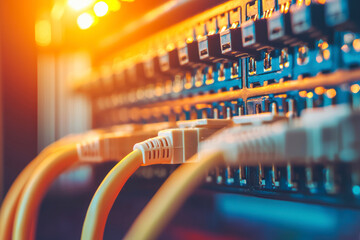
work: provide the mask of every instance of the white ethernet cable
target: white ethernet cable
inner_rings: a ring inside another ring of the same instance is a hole
[[[278,122],[264,126],[237,126],[225,129],[203,142],[198,156],[193,157],[200,160],[198,164],[180,166],[165,182],[137,218],[126,235],[124,239],[131,240],[156,239],[187,198],[204,180],[205,173],[211,168],[225,163],[229,165],[243,163],[256,166],[260,163],[284,163],[289,162],[300,163],[300,161],[317,161],[321,159],[333,162],[335,155],[340,156],[343,161],[354,161],[360,158],[360,113],[352,111],[345,105],[308,111],[300,118],[289,123],[285,121]],[[327,154],[327,148],[335,146],[337,150]],[[324,139],[330,132],[335,136],[328,140]],[[320,147],[320,152],[316,146]]]

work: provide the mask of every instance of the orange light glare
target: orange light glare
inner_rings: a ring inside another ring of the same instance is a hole
[[[359,84],[356,84],[352,85],[350,89],[351,89],[351,92],[355,94],[359,92],[360,91],[360,87]]]
[[[42,46],[44,47],[50,45],[52,39],[51,38],[51,25],[49,21],[47,20],[40,20],[35,23],[35,40],[38,46]]]
[[[67,2],[68,6],[74,10],[78,11],[81,10],[85,9],[89,7],[93,4],[94,0],[68,0]]]
[[[334,89],[331,89],[327,90],[326,95],[329,96],[327,97],[331,99],[335,97],[336,95],[336,90]]]
[[[359,52],[360,50],[360,39],[355,39],[353,42],[353,47],[355,50],[355,51]]]
[[[307,98],[311,99],[312,97],[313,99],[313,93],[312,92],[308,92],[307,94]]]
[[[317,95],[321,95],[325,93],[326,90],[322,87],[317,87],[316,89],[315,87],[315,92]]]
[[[227,28],[227,26],[223,26],[220,31],[221,32],[225,31]]]
[[[107,4],[107,3],[104,2],[104,1],[101,1],[97,2],[94,6],[93,10],[94,10],[96,16],[101,17],[105,16],[108,12],[109,8]]]
[[[120,10],[121,6],[121,3],[117,0],[107,0],[106,2],[108,6],[109,10],[110,11],[115,12],[119,10]]]
[[[171,51],[175,49],[175,44],[174,43],[170,43],[166,46],[166,50],[169,51]]]
[[[300,91],[299,94],[300,97],[306,97],[307,96],[307,92],[305,91]]]
[[[82,13],[84,14],[79,15],[77,19],[77,23],[80,29],[87,29],[91,27],[94,22],[95,21],[93,16],[91,14],[87,13]]]
[[[65,9],[63,5],[61,3],[57,2],[58,3],[55,3],[51,11],[51,17],[55,20],[60,20],[64,14]]]
[[[330,58],[330,51],[328,50],[324,50],[323,55],[325,60],[329,60]]]
[[[188,37],[186,40],[187,43],[192,43],[194,41],[193,37]]]

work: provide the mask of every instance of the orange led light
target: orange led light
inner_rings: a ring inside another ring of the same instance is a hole
[[[193,37],[189,37],[186,39],[186,43],[192,43],[194,41]]]
[[[360,91],[360,87],[359,84],[355,84],[350,87],[352,93],[356,94],[357,93]]]
[[[285,13],[287,13],[289,11],[290,7],[290,2],[287,2],[285,6],[284,14]]]
[[[216,33],[216,31],[214,30],[212,30],[208,32],[208,35],[212,35]]]
[[[299,94],[299,96],[304,98],[305,97],[307,96],[307,92],[305,91],[300,91]]]
[[[231,27],[233,29],[237,28],[239,24],[238,22],[234,22]]]
[[[327,90],[326,94],[328,98],[332,99],[333,98],[336,96],[336,90],[334,89],[330,89],[328,90]]]
[[[317,95],[321,95],[325,93],[326,89],[325,91],[325,88],[321,87],[317,87],[316,89],[315,87],[315,92]]]
[[[169,51],[171,51],[175,49],[175,44],[171,43],[170,43],[166,46],[166,50]]]
[[[324,50],[323,55],[325,60],[329,60],[330,58],[330,51],[328,50]]]
[[[358,51],[359,53],[360,49],[360,39],[355,39],[353,42],[353,48],[356,50],[354,51]]]
[[[280,8],[280,12],[283,13],[284,13],[285,9],[285,5],[283,3]]]

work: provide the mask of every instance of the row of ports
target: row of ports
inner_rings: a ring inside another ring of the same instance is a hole
[[[187,37],[177,45],[170,43],[154,53],[154,49],[149,49],[150,55],[144,52],[138,54],[146,57],[136,57],[116,63],[116,67],[103,67],[112,69],[101,70],[100,78],[107,78],[109,73],[113,75],[124,89],[125,85],[127,89],[139,86],[158,79],[165,79],[180,73],[201,67],[212,66],[217,63],[231,64],[238,61],[238,58],[251,57],[250,62],[264,55],[264,71],[270,71],[272,67],[271,58],[271,52],[276,49],[281,51],[279,67],[284,68],[288,65],[287,53],[280,50],[297,45],[298,51],[297,64],[302,65],[308,63],[308,49],[319,48],[319,53],[315,60],[320,62],[329,59],[330,55],[328,47],[334,40],[334,30],[358,31],[360,25],[358,14],[354,14],[354,10],[360,3],[356,0],[348,0],[344,1],[334,0],[325,4],[313,3],[309,5],[303,4],[298,4],[291,6],[291,2],[284,7],[283,1],[278,7],[274,3],[271,9],[265,9],[261,7],[262,1],[254,1],[249,5],[260,5],[255,9],[262,9],[264,14],[246,15],[248,20],[241,23],[242,8],[238,7],[213,17],[195,27],[191,27]],[[256,66],[249,65],[251,75],[256,72]],[[319,43],[317,39],[323,39],[323,43]],[[354,40],[356,48],[360,45]],[[247,9],[247,13],[256,12]],[[344,44],[344,52],[348,44]],[[274,12],[277,8],[280,11]]]
[[[93,83],[94,95],[99,94],[107,95],[113,92],[132,91],[138,88],[139,92],[147,86],[157,86],[157,93],[161,92],[161,84],[165,90],[161,95],[165,93],[178,92],[188,89],[209,85],[218,82],[241,78],[242,72],[242,61],[246,61],[247,65],[247,78],[249,82],[245,85],[248,87],[264,86],[254,78],[260,75],[265,79],[267,73],[271,74],[276,71],[276,78],[288,80],[293,78],[290,76],[304,76],[315,75],[321,72],[330,72],[342,67],[347,68],[360,65],[360,59],[356,57],[360,50],[360,40],[359,36],[353,33],[345,33],[341,41],[345,43],[342,48],[343,55],[337,54],[340,49],[336,49],[326,42],[322,40],[318,40],[316,49],[311,49],[305,45],[294,48],[286,48],[270,52],[264,52],[261,58],[256,58],[250,57],[249,59],[201,66],[191,70],[186,70],[173,76],[169,76],[157,79],[154,83],[144,83],[140,86],[135,88],[125,88],[122,75],[116,75],[112,77],[102,78]],[[343,62],[344,65],[335,65],[339,62]],[[239,81],[238,88],[243,87]],[[153,94],[153,96],[159,96],[159,94]],[[177,86],[173,89],[171,85]],[[330,59],[332,55],[336,56]]]
[[[277,166],[273,165],[267,166],[260,165],[256,166],[240,166],[236,167],[232,166],[224,167],[219,167],[209,172],[206,178],[206,182],[210,184],[225,185],[223,186],[273,191],[281,191],[296,192],[306,194],[344,194],[351,195],[360,199],[360,170],[357,166],[353,166],[349,164],[341,164],[331,163],[333,164],[303,165],[296,165],[288,164],[284,166]]]
[[[263,113],[271,113],[289,117],[299,116],[304,109],[321,107],[345,103],[350,105],[355,109],[360,109],[360,84],[354,83],[336,88],[330,88],[318,87],[310,91],[302,91],[290,92],[286,94],[280,94],[272,96],[266,96],[250,98],[245,103],[240,99],[232,101],[220,102],[216,102],[209,104],[200,104],[192,106],[176,107],[167,106],[165,105],[148,109],[119,107],[119,103],[116,98],[98,99],[94,104],[93,112],[94,126],[99,127],[104,127],[118,124],[135,123],[147,123],[168,121],[191,120],[205,118],[209,118],[228,119],[236,116],[247,115],[253,115]]]

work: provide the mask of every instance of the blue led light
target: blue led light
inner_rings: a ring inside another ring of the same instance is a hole
[[[359,196],[360,194],[360,186],[358,185],[356,185],[352,187],[352,191],[354,195]]]

